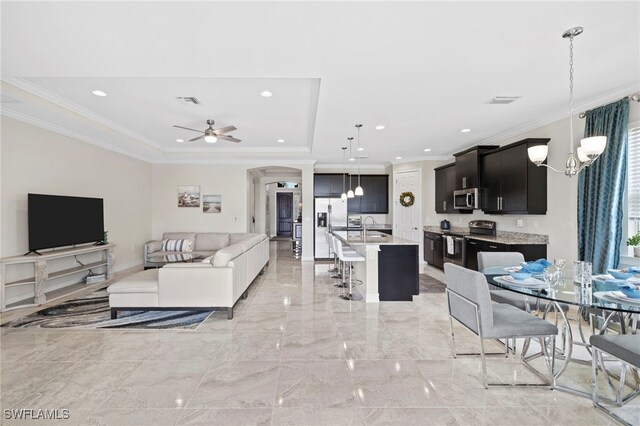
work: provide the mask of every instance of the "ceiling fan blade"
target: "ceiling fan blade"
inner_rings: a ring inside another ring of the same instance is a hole
[[[217,135],[217,138],[237,143],[241,142],[241,140],[239,139],[237,139],[231,136],[225,135]]]
[[[173,125],[173,127],[189,130],[198,132],[202,133],[203,132],[202,130],[198,130],[185,127],[176,125]]]
[[[202,135],[200,136],[189,140],[189,142],[191,142],[196,141],[204,138],[204,135]]]
[[[220,135],[233,131],[238,129],[234,126],[228,126],[223,128],[215,129],[214,132],[218,135]]]

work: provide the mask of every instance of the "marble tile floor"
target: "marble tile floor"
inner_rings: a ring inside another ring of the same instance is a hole
[[[251,285],[248,300],[239,300],[233,320],[227,320],[225,312],[216,313],[194,330],[86,330],[0,329],[1,409],[69,409],[71,419],[55,421],[19,421],[3,418],[0,424],[155,425],[195,424],[208,425],[360,425],[367,424],[442,425],[554,424],[597,425],[616,424],[593,408],[590,400],[545,388],[482,388],[480,381],[480,363],[476,357],[452,358],[445,295],[424,293],[413,301],[372,304],[342,301],[327,272],[329,265],[293,260],[288,242],[271,242],[271,267]],[[488,368],[491,381],[536,380],[514,357],[508,358],[489,358]],[[477,338],[456,326],[460,351],[477,351]],[[581,383],[590,379],[589,368],[572,371],[571,379]],[[626,409],[629,416],[639,416],[639,401]]]

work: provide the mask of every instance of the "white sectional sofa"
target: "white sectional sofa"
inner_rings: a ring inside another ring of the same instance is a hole
[[[158,269],[151,269],[136,273],[117,282],[108,287],[111,315],[115,320],[118,311],[129,310],[187,310],[226,309],[228,318],[233,319],[233,307],[240,297],[246,298],[248,287],[256,277],[269,263],[269,241],[265,234],[227,234],[229,244],[216,250],[215,253],[203,259],[189,263],[169,263]],[[196,234],[196,249],[198,236],[203,234]],[[187,234],[180,232],[180,237]],[[167,234],[174,238],[175,234]]]

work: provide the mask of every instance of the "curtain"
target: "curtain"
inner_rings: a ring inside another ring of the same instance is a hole
[[[578,245],[580,260],[593,262],[593,273],[602,273],[611,268],[616,268],[619,262],[623,215],[623,202],[627,165],[627,137],[629,100],[625,98],[619,101],[587,112],[584,137],[599,136],[607,136],[607,145],[605,150],[597,160],[579,174],[578,189]]]

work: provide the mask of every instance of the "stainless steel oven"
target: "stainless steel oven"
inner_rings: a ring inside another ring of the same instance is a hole
[[[472,188],[468,189],[458,190],[454,191],[454,208],[459,209],[480,209],[480,203],[479,188]]]
[[[443,255],[444,263],[450,262],[460,266],[464,266],[465,258],[465,242],[464,237],[460,235],[445,234],[442,236],[443,240]]]

